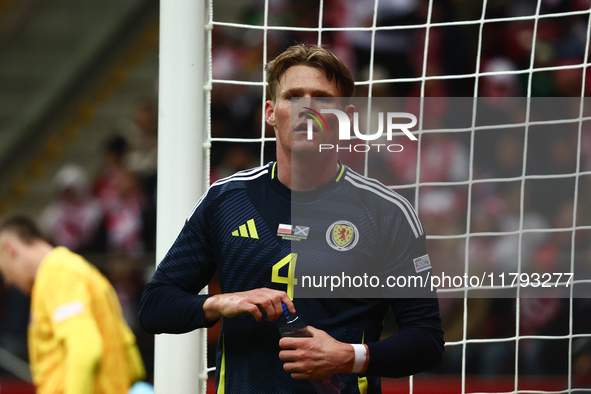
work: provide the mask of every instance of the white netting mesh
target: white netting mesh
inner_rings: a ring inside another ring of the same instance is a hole
[[[589,0],[515,1],[330,0],[313,1],[265,0],[239,2],[209,0],[209,30],[208,121],[212,181],[233,172],[274,159],[274,136],[264,121],[265,85],[264,64],[293,42],[323,43],[340,56],[352,70],[360,97],[419,96],[418,146],[414,154],[383,164],[390,166],[388,184],[413,202],[426,229],[433,262],[460,261],[465,274],[484,264],[509,264],[518,275],[536,263],[563,268],[575,274],[574,283],[582,286],[591,283],[591,133],[588,103],[580,99],[576,115],[563,119],[542,120],[531,118],[529,101],[522,119],[513,120],[510,125],[480,126],[477,117],[480,101],[473,100],[471,122],[467,127],[440,130],[425,124],[425,97],[488,97],[498,104],[503,96],[527,97],[552,96],[586,97],[590,21]],[[521,289],[517,289],[517,301],[471,299],[465,289],[464,298],[442,301],[442,316],[446,330],[446,354],[441,368],[427,378],[410,378],[410,392],[429,392],[429,388],[442,392],[526,392],[536,393],[589,392],[591,371],[584,366],[591,353],[591,324],[587,316],[591,306],[590,300],[574,298],[572,285],[569,300],[520,300]],[[375,177],[370,155],[366,154],[356,170]],[[438,382],[436,386],[428,386],[428,379]],[[489,386],[478,383],[486,378]]]

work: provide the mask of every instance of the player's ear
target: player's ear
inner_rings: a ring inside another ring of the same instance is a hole
[[[275,104],[273,101],[269,100],[265,102],[265,119],[267,124],[273,127],[275,127],[275,118],[274,114]]]
[[[0,250],[2,250],[2,252],[6,253],[12,258],[13,258],[17,255],[17,250],[16,246],[11,238],[7,236],[0,236]]]
[[[344,109],[344,111],[348,117],[351,123],[353,123],[354,113],[356,109],[354,105],[347,105]]]

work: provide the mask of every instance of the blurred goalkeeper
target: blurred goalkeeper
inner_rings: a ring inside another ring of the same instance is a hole
[[[277,143],[277,161],[215,182],[190,213],[183,229],[143,292],[140,308],[140,322],[146,331],[156,333],[181,333],[212,325],[222,319],[222,328],[217,350],[216,388],[218,393],[315,393],[310,380],[320,380],[339,373],[345,385],[342,394],[381,393],[380,376],[401,377],[434,368],[440,362],[443,350],[443,335],[436,294],[421,294],[422,298],[410,291],[402,297],[380,298],[297,298],[297,275],[307,269],[326,275],[372,266],[385,275],[418,275],[424,278],[430,273],[431,265],[425,246],[425,235],[416,213],[408,201],[378,182],[359,175],[340,162],[336,150],[319,151],[320,144],[338,145],[336,116],[326,116],[327,126],[314,125],[313,138],[307,139],[308,115],[302,112],[292,119],[292,98],[315,99],[319,102],[332,102],[351,120],[355,109],[344,101],[329,99],[353,96],[354,82],[350,72],[338,57],[320,46],[295,45],[289,48],[266,66],[270,99],[265,106],[266,123],[274,127]],[[308,323],[310,338],[280,338],[277,321],[283,311],[281,303]],[[394,311],[400,332],[380,341],[384,317],[390,307]],[[217,271],[222,294],[198,295]]]
[[[31,296],[31,319],[28,336],[29,356],[33,381],[37,394],[126,394],[133,383],[145,377],[145,369],[133,334],[123,318],[120,305],[113,287],[97,269],[80,256],[63,247],[54,247],[46,241],[32,222],[26,218],[16,216],[6,220],[0,227],[0,270],[7,285],[14,285],[24,293]]]

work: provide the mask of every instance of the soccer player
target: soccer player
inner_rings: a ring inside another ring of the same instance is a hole
[[[29,356],[33,381],[37,394],[126,394],[134,382],[144,377],[145,369],[133,335],[123,318],[120,305],[113,287],[97,269],[80,256],[63,247],[54,247],[45,240],[32,222],[25,217],[16,216],[6,220],[0,227],[0,270],[6,283],[15,286],[31,297],[31,319],[28,336]]]
[[[266,66],[270,98],[265,107],[266,122],[275,128],[277,143],[277,161],[261,167],[243,171],[214,183],[194,207],[178,237],[144,290],[140,306],[140,322],[146,331],[154,333],[181,333],[222,322],[217,354],[216,388],[218,393],[315,393],[309,380],[326,378],[339,373],[346,386],[342,393],[381,393],[379,376],[401,377],[434,368],[440,362],[443,349],[443,334],[436,297],[416,298],[297,298],[299,269],[338,274],[366,265],[376,268],[384,275],[428,275],[430,263],[425,247],[425,235],[413,207],[400,196],[376,181],[358,175],[339,161],[335,150],[319,153],[319,144],[338,144],[336,121],[327,116],[328,128],[314,127],[313,140],[307,140],[307,118],[292,119],[292,98],[324,98],[351,97],[355,88],[353,78],[341,60],[329,51],[319,46],[296,45],[289,48]],[[312,336],[308,338],[280,338],[277,321],[282,312],[282,303],[308,323]],[[394,310],[400,332],[380,341],[384,316],[390,306]],[[217,271],[222,294],[197,295]],[[351,118],[354,108],[341,101],[340,109]]]

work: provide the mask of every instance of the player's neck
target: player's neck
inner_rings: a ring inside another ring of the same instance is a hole
[[[30,295],[32,290],[35,279],[40,266],[47,256],[54,250],[53,246],[44,241],[35,241],[31,246],[25,249],[25,253],[24,264],[26,264],[27,273],[27,277],[25,282],[21,284],[21,288],[25,294]]]
[[[307,157],[301,160],[294,160],[292,156],[278,152],[277,157],[277,172],[279,181],[291,190],[300,191],[308,191],[313,190],[329,182],[334,178],[339,168],[337,157],[330,155],[318,155],[315,157]]]

